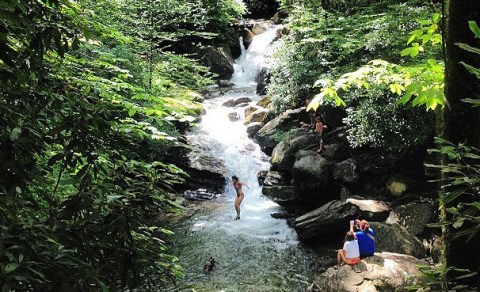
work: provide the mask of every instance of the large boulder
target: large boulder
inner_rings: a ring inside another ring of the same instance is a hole
[[[427,224],[432,222],[434,218],[434,213],[435,207],[434,202],[430,199],[425,198],[410,202],[404,205],[400,205],[394,208],[387,219],[386,223],[393,224],[397,223],[403,226],[412,234],[417,236],[423,233]]]
[[[264,185],[266,186],[285,185],[289,185],[289,179],[284,173],[270,170],[267,173],[264,180]]]
[[[356,269],[349,265],[345,265],[336,270],[333,267],[328,269],[316,278],[306,291],[311,292],[356,292],[360,291],[365,292],[388,291],[406,291],[408,286],[420,285],[424,279],[418,276],[419,274],[418,265],[429,265],[426,261],[420,260],[414,257],[402,254],[384,252],[382,253],[377,253],[373,256],[364,259],[358,264]]]
[[[359,217],[365,219],[369,221],[382,221],[386,219],[389,215],[390,209],[387,204],[381,201],[349,198],[345,201],[358,207],[359,213]]]
[[[357,182],[359,178],[356,162],[352,157],[348,159],[334,165],[333,168],[333,178],[338,181],[344,184],[353,184]]]
[[[314,151],[299,151],[300,157],[293,163],[292,174],[294,185],[306,200],[310,201],[312,200],[318,202],[322,201],[325,202],[330,198],[328,190],[324,188],[328,185],[330,173],[330,166],[329,162]],[[310,197],[313,195],[317,197]],[[305,152],[308,155],[304,155]]]
[[[304,107],[292,110],[288,110],[284,112],[267,123],[259,130],[256,136],[255,136],[259,144],[262,149],[267,155],[271,155],[274,148],[282,138],[282,133],[287,133],[291,129],[297,128],[301,122],[308,122],[309,118],[307,113]]]
[[[262,123],[258,122],[253,122],[249,124],[248,125],[246,129],[246,130],[248,137],[252,138],[258,132],[262,126]]]
[[[424,258],[426,255],[425,248],[422,242],[416,237],[408,232],[406,228],[398,224],[389,224],[377,222],[370,222],[371,226],[375,232],[376,244],[377,251],[382,251],[400,253],[414,256],[418,258]]]
[[[311,133],[307,133],[303,135],[290,140],[284,140],[277,144],[272,153],[271,158],[271,170],[291,171],[295,161],[295,157],[298,151],[302,149],[315,144],[315,136]],[[319,156],[314,153],[311,153],[317,157]]]
[[[263,196],[264,195],[276,203],[283,206],[290,206],[295,204],[298,203],[298,202],[295,191],[293,186],[264,186],[262,189]]]
[[[337,201],[332,201],[318,208],[295,219],[293,225],[298,235],[301,240],[308,241],[319,238],[334,240],[338,238],[338,235],[344,235],[348,226],[348,222],[357,215],[358,211],[357,207],[348,203],[336,200]]]
[[[210,67],[213,72],[219,74],[219,79],[223,79],[228,80],[232,75],[234,71],[233,63],[234,61],[231,55],[223,48],[218,48],[211,46],[207,46],[201,50],[202,55],[201,62],[206,66]]]
[[[245,117],[245,124],[248,124],[252,122],[263,122],[265,119],[267,114],[267,110],[265,109],[259,109]]]
[[[253,40],[253,38],[255,35],[250,29],[246,28],[245,27],[243,31],[242,32],[242,36],[243,44],[246,50],[248,48]]]

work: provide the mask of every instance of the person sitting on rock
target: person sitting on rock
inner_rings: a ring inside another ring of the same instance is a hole
[[[337,269],[345,263],[351,265],[355,265],[360,262],[360,257],[359,246],[357,240],[355,239],[354,232],[348,231],[346,234],[345,241],[343,249],[338,250],[337,255],[337,265],[333,268]]]
[[[369,224],[366,220],[351,220],[350,223],[350,231],[354,233],[355,237],[358,241],[359,249],[361,257],[366,257],[374,255],[375,251],[375,235],[373,230]],[[358,230],[354,232],[356,226]]]

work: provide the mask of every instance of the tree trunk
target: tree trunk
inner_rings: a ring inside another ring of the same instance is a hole
[[[480,80],[474,75],[469,73],[459,62],[464,62],[480,69],[480,56],[463,50],[455,44],[460,43],[466,43],[473,47],[480,47],[480,42],[469,29],[468,21],[473,20],[480,24],[480,0],[450,0],[447,5],[446,46],[445,93],[449,105],[443,112],[443,124],[441,136],[454,143],[462,143],[478,147],[480,143],[480,112],[478,108],[474,108],[461,100],[467,98],[479,98],[480,86]],[[466,237],[454,240],[449,238],[447,229],[446,248],[446,265],[469,269],[479,273],[480,254],[478,250],[480,243],[480,235],[476,236],[466,244]],[[456,206],[467,198],[461,197],[445,207]],[[478,285],[478,276],[476,282],[471,284]],[[480,198],[473,198],[474,201]]]

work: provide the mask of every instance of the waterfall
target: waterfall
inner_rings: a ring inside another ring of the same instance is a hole
[[[169,291],[303,291],[309,282],[315,260],[313,252],[300,245],[295,232],[284,219],[275,219],[270,214],[283,211],[280,206],[263,196],[257,178],[258,171],[268,170],[270,166],[269,159],[255,142],[248,137],[243,121],[245,106],[230,108],[223,106],[226,101],[248,96],[254,105],[260,98],[255,92],[255,77],[264,65],[265,53],[275,35],[275,27],[256,37],[250,46],[237,60],[232,81],[236,84],[235,90],[206,99],[203,105],[206,112],[198,126],[187,135],[190,144],[202,145],[208,154],[224,161],[228,172],[226,180],[225,194],[217,200],[200,203],[195,203],[196,213],[176,226],[170,227],[176,234],[172,240],[173,253],[179,257],[181,265],[185,267],[186,278]],[[231,175],[236,175],[250,187],[244,187],[245,197],[241,205],[241,219],[234,222],[235,215],[234,202],[236,195],[231,179]],[[217,263],[212,273],[205,275],[202,269],[204,261],[210,257],[214,257]],[[241,120],[231,121],[227,115],[235,111]]]
[[[255,84],[255,79],[261,71],[266,65],[266,55],[267,49],[276,36],[276,32],[279,26],[274,26],[262,34],[254,36],[252,42],[246,51],[241,36],[240,38],[240,42],[242,53],[235,61],[234,66],[234,73],[230,81],[238,87],[243,87],[250,86]]]

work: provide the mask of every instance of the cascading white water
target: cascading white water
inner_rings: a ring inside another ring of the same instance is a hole
[[[272,218],[269,214],[281,211],[281,207],[262,195],[256,176],[260,170],[268,170],[269,166],[268,157],[261,151],[259,146],[247,136],[246,127],[243,123],[245,107],[229,108],[222,106],[225,101],[242,97],[250,97],[254,104],[260,97],[255,94],[254,78],[263,65],[265,50],[272,40],[275,32],[275,28],[255,37],[250,47],[238,60],[232,80],[240,88],[230,93],[206,100],[204,106],[206,113],[198,127],[188,135],[189,142],[207,146],[207,153],[224,161],[228,171],[226,190],[225,195],[217,200],[200,203],[198,212],[187,220],[172,228],[176,234],[172,241],[173,253],[179,257],[181,265],[185,268],[186,278],[170,291],[185,291],[191,289],[198,291],[304,291],[312,272],[313,252],[299,245],[295,231],[287,225],[285,220]],[[241,219],[234,222],[235,215],[234,202],[236,195],[230,179],[232,175],[236,175],[250,187],[244,187],[245,198],[241,206]],[[203,274],[203,262],[211,256],[217,261],[214,271],[208,275]],[[227,115],[233,111],[237,112],[241,118],[237,121],[231,121]]]
[[[234,73],[230,81],[239,87],[251,86],[255,84],[255,78],[266,65],[266,50],[269,46],[276,36],[276,32],[279,26],[273,26],[263,34],[255,36],[246,51],[241,37],[240,42],[242,52],[241,56],[235,60],[234,67]]]

